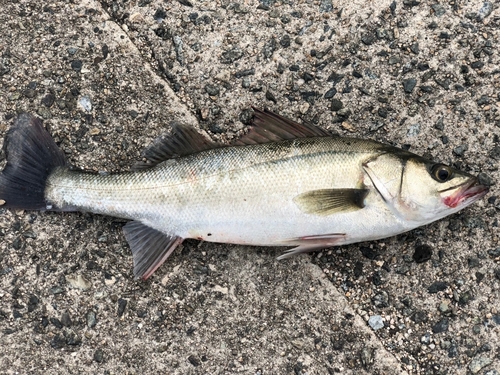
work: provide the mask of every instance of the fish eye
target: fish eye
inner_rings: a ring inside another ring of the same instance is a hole
[[[437,164],[432,167],[432,169],[431,173],[434,179],[439,182],[445,182],[449,180],[453,174],[451,168],[445,165],[441,164]]]

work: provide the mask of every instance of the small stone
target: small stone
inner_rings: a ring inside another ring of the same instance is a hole
[[[413,255],[413,259],[414,259],[416,263],[422,263],[427,261],[431,259],[432,253],[432,247],[424,244],[425,245],[420,245],[416,247]]]
[[[239,120],[244,124],[246,125],[250,125],[252,122],[253,117],[254,115],[254,111],[251,109],[246,109],[242,111],[239,116]]]
[[[372,297],[372,301],[375,306],[379,308],[384,308],[389,306],[389,296],[387,292],[383,291],[381,291],[381,292]]]
[[[66,327],[70,327],[72,325],[72,321],[68,312],[64,312],[61,317],[61,323]]]
[[[326,99],[330,99],[333,98],[333,97],[337,92],[336,88],[334,87],[330,88],[324,95],[325,100]]]
[[[201,363],[199,359],[195,356],[194,355],[191,355],[188,357],[188,361],[195,367],[199,366]]]
[[[437,292],[443,291],[448,287],[448,283],[440,281],[436,281],[427,288],[428,292],[432,294],[439,293]]]
[[[319,8],[320,12],[332,12],[333,8],[332,0],[321,0],[320,6]]]
[[[384,327],[384,323],[382,317],[379,315],[373,315],[375,316],[370,316],[370,317],[368,321],[369,326],[374,330],[378,330],[383,328]]]
[[[287,48],[289,47],[291,43],[291,39],[289,35],[287,34],[285,34],[280,40],[280,44],[283,48]]]
[[[440,117],[434,126],[437,129],[442,131],[443,129],[444,131],[444,126],[443,119],[444,118]]]
[[[421,127],[420,123],[417,123],[412,125],[408,128],[407,135],[408,137],[412,137],[416,136],[420,133]]]
[[[87,325],[89,328],[93,328],[95,327],[97,323],[97,319],[96,314],[94,311],[89,311],[86,315],[86,319]]]
[[[440,312],[444,315],[446,315],[451,311],[448,302],[442,301],[444,302],[441,302],[438,308]]]
[[[60,349],[64,347],[66,343],[64,337],[61,335],[58,334],[54,336],[50,343],[51,346],[55,349]]]
[[[453,152],[455,155],[460,157],[464,155],[465,151],[469,148],[468,147],[467,145],[459,145],[453,149]]]
[[[102,362],[104,358],[104,351],[103,353],[102,349],[97,349],[94,353],[93,357],[94,361],[99,362],[97,363],[102,363]]]
[[[55,95],[51,93],[47,93],[41,100],[41,104],[49,108],[54,104],[55,99]]]
[[[301,114],[306,114],[310,107],[310,104],[308,102],[304,102],[306,103],[302,103],[299,107],[299,110]]]
[[[218,86],[211,84],[206,84],[204,90],[211,96],[217,96],[220,94],[220,90]]]
[[[343,107],[343,102],[337,99],[332,99],[331,104],[331,110],[335,112],[336,112],[340,111]]]
[[[90,112],[92,109],[92,103],[91,99],[87,96],[83,96],[78,100],[78,104],[81,109],[86,112]]]
[[[481,369],[491,364],[492,362],[491,358],[485,357],[478,357],[474,359],[469,363],[469,367],[470,371],[474,374],[478,373]]]
[[[492,13],[493,9],[493,5],[492,2],[489,1],[485,1],[479,11],[478,10],[477,19],[480,21],[485,20],[483,19],[487,17]]]
[[[79,72],[81,72],[83,64],[81,60],[72,60],[71,63],[71,67],[74,71]]]
[[[238,47],[233,47],[233,48],[229,50],[222,53],[220,61],[224,64],[230,64],[242,58],[243,56],[243,51]]]
[[[476,61],[471,63],[471,67],[474,69],[480,69],[484,67],[484,63],[481,61]]]
[[[263,50],[264,57],[270,59],[274,52],[277,48],[277,43],[275,38],[272,38],[264,45]]]
[[[442,319],[432,327],[432,330],[435,334],[444,332],[448,331],[449,326],[449,322],[448,318],[444,318]]]
[[[268,90],[265,95],[266,99],[275,103],[277,103],[276,97],[275,96],[272,91]]]
[[[404,90],[407,94],[412,93],[417,83],[417,80],[414,78],[411,78],[403,80],[403,84]]]
[[[119,317],[123,316],[125,309],[127,305],[127,300],[120,298],[118,300],[118,305],[117,314]]]
[[[92,285],[90,281],[89,281],[81,275],[79,274],[80,275],[72,276],[66,276],[66,282],[73,287],[79,289],[83,290],[87,290],[91,288]]]

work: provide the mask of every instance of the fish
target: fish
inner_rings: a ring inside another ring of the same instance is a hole
[[[79,211],[112,216],[129,220],[122,228],[132,252],[134,277],[145,280],[153,274],[186,238],[211,242],[258,246],[288,247],[278,260],[297,254],[342,245],[391,237],[448,216],[470,205],[488,193],[488,187],[480,184],[477,177],[438,162],[431,161],[408,151],[372,140],[334,136],[324,129],[305,123],[299,123],[269,111],[254,108],[254,118],[248,132],[229,144],[218,144],[191,126],[173,123],[171,136],[160,138],[144,151],[143,158],[127,171],[106,174],[77,169],[68,163],[65,156],[37,117],[26,113],[20,114],[8,131],[4,143],[6,164],[0,175],[0,202],[3,208],[46,211]]]

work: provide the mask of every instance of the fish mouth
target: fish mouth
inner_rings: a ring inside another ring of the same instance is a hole
[[[459,206],[466,206],[478,200],[484,196],[488,193],[489,189],[488,187],[480,184],[477,178],[473,178],[471,181],[464,184],[455,192],[451,195],[444,198],[444,202],[448,207],[453,208]]]

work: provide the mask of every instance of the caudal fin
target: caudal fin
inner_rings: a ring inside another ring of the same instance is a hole
[[[51,172],[57,167],[66,165],[66,161],[63,153],[43,126],[41,120],[29,114],[24,113],[18,116],[13,125],[7,133],[4,143],[4,149],[7,159],[7,163],[0,175],[0,200],[4,207],[17,209],[40,210],[48,209],[45,199],[45,189],[46,181]]]

